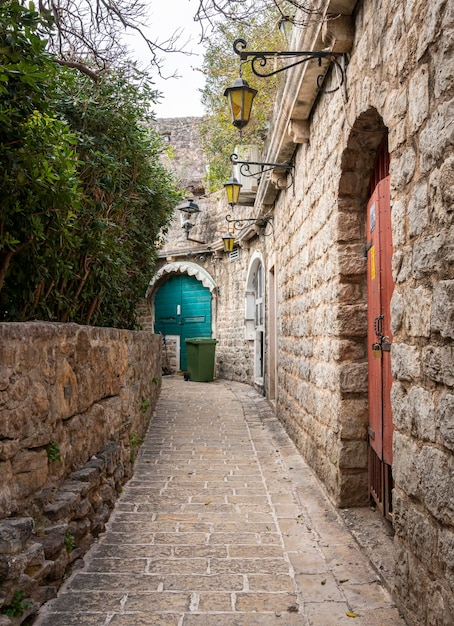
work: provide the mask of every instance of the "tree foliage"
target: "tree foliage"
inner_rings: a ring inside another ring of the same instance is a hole
[[[37,33],[40,24],[37,14],[22,7],[13,0],[0,5],[0,52],[1,56],[0,73],[0,161],[2,165],[0,172],[0,290],[3,285],[11,263],[19,253],[27,250],[32,255],[41,245],[50,228],[65,232],[69,226],[81,196],[76,173],[77,159],[74,149],[75,137],[65,122],[57,118],[51,106],[53,87],[57,78],[57,67],[45,50],[45,41],[41,40]]]
[[[218,21],[207,41],[207,47],[202,70],[206,80],[202,95],[202,101],[207,112],[202,127],[202,137],[204,149],[209,163],[208,188],[212,191],[220,188],[231,175],[230,155],[238,144],[263,144],[271,117],[276,93],[280,81],[279,77],[271,77],[266,80],[260,79],[253,75],[249,63],[244,63],[241,69],[243,78],[253,87],[259,90],[254,102],[251,120],[240,136],[237,129],[232,125],[226,100],[223,96],[225,89],[233,84],[239,73],[239,58],[233,50],[233,43],[236,38],[241,37],[246,40],[250,49],[279,49],[283,43],[283,37],[276,27],[276,12],[268,11],[252,16],[248,23],[237,23],[227,20]]]
[[[38,33],[41,22],[34,11],[25,9],[15,0],[0,3],[0,125],[0,155],[3,167],[0,176],[0,318],[7,320],[41,319],[134,328],[136,303],[143,296],[153,271],[158,240],[180,197],[176,183],[158,159],[163,147],[160,137],[147,127],[156,95],[146,77],[132,68],[106,72],[97,83],[77,71],[55,65]]]

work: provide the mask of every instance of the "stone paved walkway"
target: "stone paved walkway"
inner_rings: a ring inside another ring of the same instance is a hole
[[[72,574],[55,600],[42,607],[35,626],[296,626],[405,626],[392,601],[316,480],[262,397],[249,386],[228,381],[205,383],[185,382],[181,376],[165,377],[161,398],[137,460],[133,478],[125,486],[105,533],[85,557],[85,566]]]

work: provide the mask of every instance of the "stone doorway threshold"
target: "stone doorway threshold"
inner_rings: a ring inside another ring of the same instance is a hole
[[[355,540],[361,549],[365,553],[384,585],[391,594],[394,590],[394,562],[395,558],[394,533],[392,525],[384,518],[379,510],[371,505],[370,507],[337,509],[340,515]]]

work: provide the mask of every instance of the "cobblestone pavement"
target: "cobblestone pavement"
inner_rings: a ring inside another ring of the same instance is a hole
[[[136,463],[134,476],[123,489],[105,533],[86,555],[84,568],[76,570],[61,589],[58,597],[42,607],[35,626],[294,626],[405,626],[394,604],[310,470],[271,411],[265,399],[247,385],[219,379],[211,383],[185,382],[181,376],[164,377],[161,397]]]

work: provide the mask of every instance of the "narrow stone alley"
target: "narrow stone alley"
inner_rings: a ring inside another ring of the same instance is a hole
[[[325,496],[314,474],[303,460],[264,399],[248,385],[219,379],[211,383],[185,382],[181,376],[165,377],[158,406],[136,461],[134,477],[126,484],[105,531],[86,556],[84,566],[75,570],[62,587],[57,598],[42,607],[34,626],[272,626],[375,626],[404,626],[405,624],[386,589],[333,506]]]

